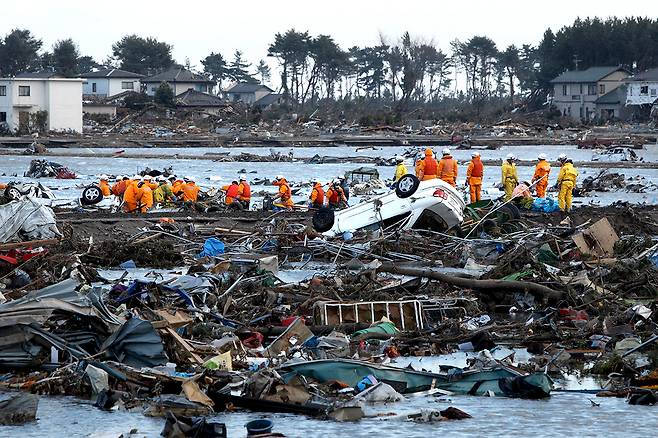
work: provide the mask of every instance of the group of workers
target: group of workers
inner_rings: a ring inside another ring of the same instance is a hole
[[[520,184],[516,167],[516,157],[510,153],[503,162],[501,169],[501,184],[507,201],[519,196],[529,193],[534,185],[537,198],[545,198],[549,182],[549,177],[551,166],[545,153],[540,153],[531,182]],[[416,160],[415,167],[415,173],[419,180],[424,181],[438,178],[455,187],[457,186],[458,166],[457,161],[452,157],[451,152],[448,148],[443,149],[441,159],[437,161],[431,148],[427,148],[423,156]],[[578,172],[573,165],[573,161],[564,154],[560,154],[557,161],[560,165],[560,171],[557,178],[558,198],[558,205],[561,211],[571,211],[573,190],[575,186]],[[471,203],[480,201],[484,172],[484,168],[479,152],[473,151],[467,168],[465,186],[469,188]],[[403,157],[397,156],[396,161],[397,165],[395,170],[394,181],[398,181],[402,176],[408,173]]]
[[[153,177],[149,175],[136,175],[132,177],[121,175],[116,177],[114,184],[110,186],[108,175],[101,175],[99,186],[104,197],[115,196],[122,202],[124,211],[130,213],[145,213],[156,204],[164,206],[172,206],[176,201],[189,202],[196,202],[200,189],[196,184],[194,177],[179,178],[173,175],[167,178],[163,176]]]
[[[309,199],[308,207],[317,209],[325,207],[336,210],[348,207],[349,194],[349,190],[346,186],[344,180],[337,178],[330,182],[328,188],[325,193],[323,185],[316,177],[312,181],[313,187]]]

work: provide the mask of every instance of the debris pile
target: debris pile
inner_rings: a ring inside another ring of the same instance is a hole
[[[399,223],[355,232],[347,239],[322,237],[309,228],[310,216],[294,212],[265,216],[260,212],[242,211],[222,214],[223,223],[210,216],[174,216],[168,220],[96,217],[76,219],[75,213],[60,214],[64,240],[22,267],[33,281],[20,287],[5,285],[0,312],[0,366],[5,372],[0,387],[44,395],[65,394],[94,400],[97,409],[142,411],[145,415],[166,418],[164,436],[223,436],[224,426],[197,418],[235,409],[299,414],[338,421],[356,421],[367,416],[423,422],[469,419],[471,415],[458,409],[459,396],[446,409],[397,414],[395,404],[406,404],[410,395],[473,395],[538,399],[550,397],[556,381],[573,372],[612,375],[601,395],[629,397],[629,404],[647,404],[656,398],[656,291],[658,287],[658,210],[620,204],[605,209],[581,208],[568,217],[530,212],[487,227],[467,220],[459,235],[419,229],[403,229]],[[412,359],[458,351],[468,355],[467,367],[441,365],[422,370]],[[276,428],[269,419],[250,422],[247,429],[264,433]],[[500,357],[504,345],[526,350],[529,360],[516,360],[514,350]]]

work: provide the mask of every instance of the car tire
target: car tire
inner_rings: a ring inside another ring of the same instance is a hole
[[[7,185],[4,192],[4,196],[8,201],[12,201],[17,200],[22,196],[21,192],[16,188],[11,185]]]
[[[317,232],[322,233],[328,231],[333,227],[335,220],[335,215],[334,211],[328,208],[321,208],[313,215],[312,222],[313,227]]]
[[[100,202],[104,198],[102,191],[97,185],[92,185],[85,188],[82,193],[81,200],[82,205],[94,205]]]
[[[520,219],[521,217],[520,211],[516,205],[509,203],[499,208],[496,212],[499,217],[505,218],[505,221],[516,219]]]
[[[395,188],[396,195],[400,198],[406,198],[412,196],[417,190],[421,181],[413,174],[406,174],[401,177],[396,183]]]

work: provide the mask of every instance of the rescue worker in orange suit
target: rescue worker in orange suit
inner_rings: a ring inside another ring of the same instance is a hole
[[[424,159],[417,163],[416,171],[418,179],[422,181],[430,180],[438,177],[439,165],[433,155],[432,149],[428,148],[425,151],[425,155]]]
[[[273,205],[275,210],[292,210],[294,204],[292,200],[292,195],[290,187],[285,177],[281,175],[278,175],[272,184],[279,187],[278,192],[273,201],[274,201]]]
[[[145,213],[152,208],[154,201],[153,196],[153,192],[148,182],[144,181],[140,181],[137,185],[138,193],[139,193],[138,206],[140,212]]]
[[[130,180],[127,176],[119,176],[116,181],[113,185],[111,189],[112,194],[116,196],[117,198],[122,199],[126,190],[127,185]]]
[[[172,193],[177,197],[182,197],[183,188],[185,184],[185,183],[183,179],[173,176],[169,178],[171,182],[172,186]]]
[[[148,175],[144,175],[143,179],[145,183],[151,190],[155,190],[158,186],[159,184],[156,182],[154,180],[152,176],[147,174]]]
[[[538,162],[531,182],[535,183],[536,193],[538,198],[545,198],[548,185],[548,181],[551,168],[550,164],[547,160],[547,155],[541,152],[538,156]]]
[[[324,207],[324,201],[325,195],[324,190],[321,183],[315,178],[312,180],[313,186],[309,199],[309,203],[308,207],[318,209]]]
[[[334,210],[344,208],[347,206],[347,199],[345,195],[344,191],[340,184],[340,180],[334,180],[330,186],[326,193],[327,207]]]
[[[128,213],[136,213],[138,209],[138,203],[141,198],[142,192],[141,188],[138,187],[138,183],[141,182],[141,176],[135,175],[131,180],[127,181],[126,188],[123,197],[124,207],[124,211]]]
[[[455,187],[458,174],[458,167],[457,162],[452,156],[450,150],[446,148],[442,152],[442,157],[438,164],[438,177],[445,182]]]
[[[240,177],[240,181],[238,186],[238,190],[237,201],[240,203],[242,208],[248,211],[250,207],[251,193],[251,188],[247,180],[246,175],[242,174]]]
[[[182,200],[185,202],[197,202],[200,189],[195,183],[194,178],[189,176],[184,178],[184,184],[181,189],[182,189]]]
[[[472,159],[467,168],[465,185],[470,188],[470,201],[472,204],[481,200],[481,193],[483,174],[483,164],[481,160],[479,152],[472,152]]]
[[[239,186],[237,181],[232,181],[231,185],[223,186],[221,190],[225,192],[225,205],[230,206],[234,203],[238,195],[238,190]]]
[[[100,176],[100,179],[99,186],[104,197],[108,197],[112,194],[110,185],[109,184],[108,180],[108,176],[104,174]]]

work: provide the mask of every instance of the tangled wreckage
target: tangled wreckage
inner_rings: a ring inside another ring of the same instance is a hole
[[[245,211],[213,213],[158,213],[137,217],[100,212],[56,211],[26,195],[0,206],[3,231],[1,242],[0,347],[1,389],[40,395],[70,395],[92,400],[96,409],[141,411],[144,415],[165,418],[163,436],[226,436],[226,429],[213,414],[238,410],[256,413],[247,427],[250,434],[270,433],[277,425],[255,412],[281,412],[340,421],[373,418],[419,422],[466,420],[472,416],[458,408],[461,395],[537,399],[550,398],[567,374],[609,376],[597,395],[628,398],[629,404],[653,404],[657,399],[656,291],[658,287],[658,209],[617,204],[607,208],[580,207],[570,215],[512,211],[509,217],[488,223],[442,182],[406,181],[395,191],[335,213],[318,228],[318,213]],[[34,421],[38,398],[15,395],[0,414],[3,425]],[[397,414],[396,404],[405,405],[411,397],[439,397],[454,395],[448,408]],[[436,358],[456,351],[466,355],[467,366],[421,364],[416,358]],[[440,227],[420,226],[428,209],[445,222]],[[351,217],[365,218],[357,227]]]

